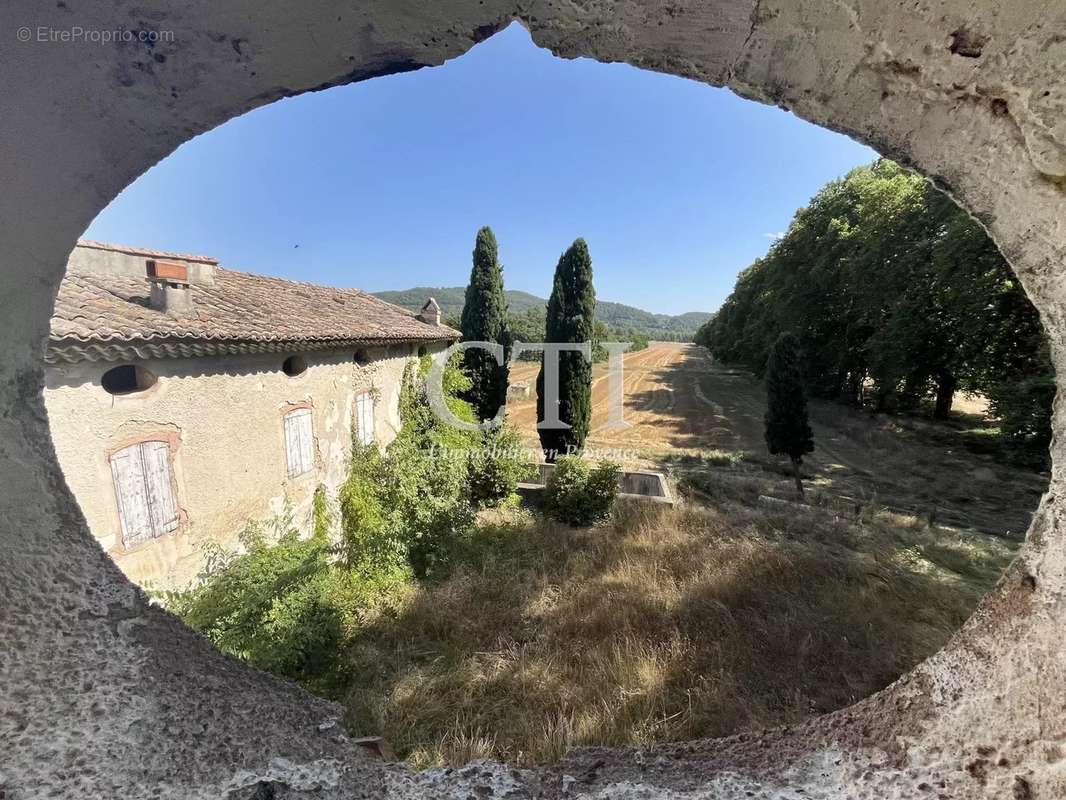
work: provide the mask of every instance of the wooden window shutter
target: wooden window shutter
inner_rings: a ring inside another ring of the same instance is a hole
[[[110,461],[119,511],[123,543],[127,547],[162,535],[177,529],[179,520],[178,508],[174,491],[174,482],[168,443],[161,441],[149,441],[135,444],[113,454]]]
[[[300,417],[300,434],[301,456],[302,471],[307,472],[313,469],[314,463],[314,444],[312,420],[312,414],[309,409],[305,409],[306,413]]]
[[[179,518],[168,444],[160,440],[141,443],[142,461],[144,466],[149,505],[155,535],[174,531],[178,526]]]
[[[310,409],[302,408],[287,413],[284,418],[288,476],[292,478],[310,471],[314,465],[314,447],[312,414]]]

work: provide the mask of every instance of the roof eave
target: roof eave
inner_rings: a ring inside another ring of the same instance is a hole
[[[323,339],[271,340],[232,340],[197,338],[176,338],[108,340],[98,339],[83,340],[74,338],[50,340],[44,361],[51,365],[81,362],[111,362],[174,358],[195,358],[285,352],[308,352],[359,347],[429,344],[457,341],[460,337],[460,333],[448,328],[441,331],[440,336],[352,337]]]

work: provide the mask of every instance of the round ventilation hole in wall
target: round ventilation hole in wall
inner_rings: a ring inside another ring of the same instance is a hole
[[[296,376],[304,373],[307,369],[307,362],[302,356],[294,355],[287,358],[283,363],[282,368],[285,374],[289,376]]]
[[[124,395],[147,390],[156,383],[157,377],[150,371],[140,365],[121,365],[106,371],[101,378],[101,384],[106,391],[113,395]]]

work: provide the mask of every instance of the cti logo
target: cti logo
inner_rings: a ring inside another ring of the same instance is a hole
[[[471,349],[482,349],[492,354],[499,365],[504,365],[505,353],[503,346],[494,342],[469,341],[456,343],[434,357],[427,379],[427,390],[431,409],[439,419],[459,429],[469,431],[490,430],[502,424],[507,408],[501,405],[494,417],[479,424],[465,422],[454,415],[445,402],[443,386],[444,367],[453,355]],[[539,429],[569,429],[569,425],[559,419],[559,354],[565,351],[580,352],[590,363],[592,359],[591,341],[577,343],[527,343],[517,342],[513,345],[509,364],[513,364],[522,352],[544,352],[545,418],[537,423]],[[602,342],[608,353],[608,420],[603,429],[618,430],[630,427],[624,418],[623,385],[624,373],[624,353],[631,347],[632,342]]]

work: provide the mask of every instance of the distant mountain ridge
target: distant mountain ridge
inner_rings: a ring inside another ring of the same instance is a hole
[[[677,315],[658,314],[623,304],[606,301],[597,301],[597,318],[610,327],[620,330],[638,330],[648,333],[693,334],[710,317],[712,313],[695,311]],[[430,295],[436,299],[444,316],[453,320],[459,319],[465,299],[465,287],[415,287],[405,290],[375,292],[374,295],[386,301],[414,311],[418,311]],[[507,290],[505,294],[510,311],[519,314],[529,309],[546,306],[547,300],[527,292]]]

